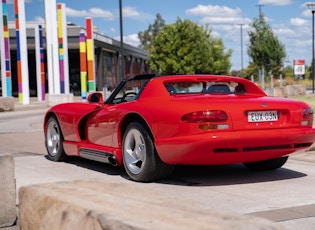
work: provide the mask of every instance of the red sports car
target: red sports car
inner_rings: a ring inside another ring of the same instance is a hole
[[[45,141],[49,159],[55,161],[62,161],[68,156],[78,156],[119,166],[123,165],[130,178],[136,181],[152,181],[167,176],[172,170],[175,165],[210,165],[242,163],[250,169],[259,170],[270,170],[279,168],[285,164],[289,154],[309,148],[315,140],[315,131],[312,127],[313,119],[313,112],[310,106],[302,102],[281,98],[269,97],[254,83],[246,79],[227,76],[203,75],[162,76],[148,75],[138,75],[123,80],[104,102],[102,93],[95,92],[89,95],[87,102],[79,102],[59,104],[49,109],[45,117],[44,123]]]

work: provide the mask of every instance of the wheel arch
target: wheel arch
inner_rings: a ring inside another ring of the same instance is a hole
[[[131,113],[127,115],[123,120],[120,127],[120,135],[119,140],[121,145],[122,141],[125,132],[128,126],[131,122],[135,122],[135,121],[140,123],[148,130],[149,134],[154,142],[154,137],[152,131],[150,127],[144,118],[140,115],[136,113]]]
[[[60,125],[60,123],[59,120],[57,116],[53,111],[48,111],[50,112],[47,112],[44,118],[44,123],[43,121],[44,129],[45,133],[46,131],[47,125],[47,121],[52,117],[54,117],[57,121]]]

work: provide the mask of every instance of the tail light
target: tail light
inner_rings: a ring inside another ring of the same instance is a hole
[[[203,123],[199,125],[199,129],[203,130],[224,129],[228,129],[230,125],[226,124],[221,124],[228,120],[228,116],[226,112],[219,110],[210,110],[205,111],[200,111],[189,113],[181,117],[182,122],[187,123]]]
[[[223,122],[227,121],[228,117],[226,113],[224,111],[218,110],[211,110],[209,111],[200,111],[189,113],[185,115],[181,118],[182,121],[186,123],[198,123],[217,122]]]
[[[311,107],[307,107],[309,108],[304,108],[302,111],[302,118],[301,125],[304,126],[312,126],[313,124],[313,111]]]

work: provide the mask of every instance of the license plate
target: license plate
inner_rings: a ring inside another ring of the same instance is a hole
[[[248,112],[248,122],[261,122],[276,121],[278,120],[278,116],[277,111],[252,111]]]

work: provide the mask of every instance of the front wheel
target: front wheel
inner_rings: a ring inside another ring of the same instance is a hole
[[[133,122],[128,125],[125,133],[124,133],[122,145],[123,151],[123,161],[125,170],[132,180],[140,182],[147,182],[162,178],[163,177],[168,175],[172,171],[172,166],[165,164],[159,157],[157,153],[151,136],[145,127],[141,123],[137,122]]]
[[[288,156],[285,156],[283,157],[267,160],[255,162],[244,163],[245,167],[252,170],[273,170],[277,169],[281,167],[285,164],[288,159]]]
[[[48,154],[48,159],[52,160],[53,161],[61,161],[65,160],[66,156],[66,155],[63,148],[63,136],[61,132],[60,126],[56,118],[54,117],[50,117],[47,122],[46,127],[45,139],[45,143]]]

